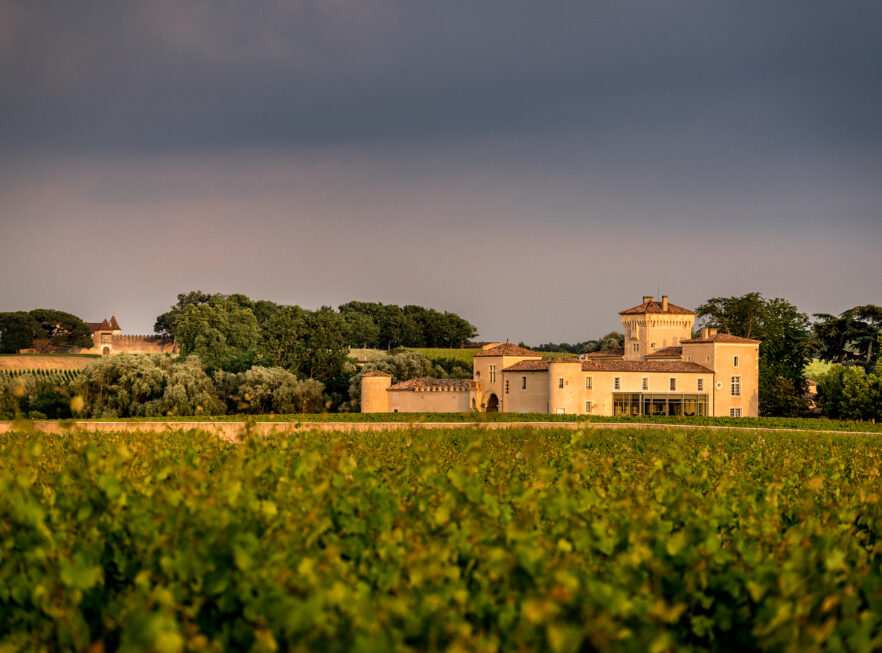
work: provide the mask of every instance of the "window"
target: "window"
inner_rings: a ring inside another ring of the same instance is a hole
[[[687,356],[686,358],[687,362],[691,362],[692,361],[692,357],[691,356]]]
[[[477,371],[476,374],[476,381],[480,382],[481,378],[481,374],[480,371]]]
[[[733,367],[737,368],[739,365],[739,358],[737,355],[733,357]]]
[[[593,379],[591,376],[587,376],[585,380],[585,389],[588,390],[592,390],[593,386]]]
[[[703,379],[699,378],[697,381],[697,391],[703,391]]]
[[[620,377],[615,377],[614,380],[614,388],[615,390],[619,390],[620,388]]]
[[[644,391],[648,390],[648,378],[644,377],[642,380],[642,388]]]
[[[558,388],[564,388],[564,378],[559,378],[558,383]]]
[[[638,352],[639,350],[639,343],[635,343],[633,346],[633,350],[634,352]]]
[[[521,384],[522,390],[526,390],[527,384],[527,378],[526,376],[522,376],[522,382]]]
[[[740,408],[730,408],[729,415],[731,417],[741,417],[742,415],[742,409]]]
[[[585,406],[585,412],[586,414],[590,414],[591,412],[591,401],[586,401]]]
[[[731,396],[741,396],[741,376],[731,376]]]
[[[496,365],[490,365],[489,368],[490,383],[495,383],[496,377]]]
[[[670,378],[670,390],[672,391],[676,391],[676,378]]]
[[[393,409],[394,414],[395,413],[398,413],[399,412],[398,408],[397,408]]]
[[[654,343],[651,343],[651,349],[654,350],[655,350],[656,346],[656,343],[652,342]]]
[[[504,384],[505,388],[504,390],[505,394],[508,394],[509,392],[509,380],[505,380]]]

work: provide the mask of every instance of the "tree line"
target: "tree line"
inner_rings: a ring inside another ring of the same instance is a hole
[[[41,341],[54,350],[67,350],[73,348],[89,348],[93,346],[92,332],[89,326],[81,319],[73,314],[52,309],[37,309],[30,311],[0,312],[0,353],[16,353],[20,350],[33,348],[35,344]]]

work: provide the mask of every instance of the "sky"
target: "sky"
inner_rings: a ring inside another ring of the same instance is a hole
[[[125,333],[150,333],[156,317],[188,290],[234,293],[312,308],[355,300],[429,306],[458,313],[477,326],[481,339],[532,343],[587,340],[621,327],[618,312],[660,293],[690,309],[713,297],[753,292],[788,299],[806,313],[837,313],[858,304],[882,303],[882,3],[646,1],[536,3],[517,0],[426,3],[400,0],[71,2],[0,1],[0,311],[55,307],[94,322],[115,314]]]

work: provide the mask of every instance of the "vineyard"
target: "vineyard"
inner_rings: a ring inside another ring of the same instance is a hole
[[[695,431],[509,429],[504,431],[411,431],[323,434],[305,432],[230,445],[203,433],[46,437],[20,433],[0,437],[0,650],[245,650],[398,651],[447,650],[656,651],[709,648],[736,650],[878,650],[882,645],[882,521],[879,436],[851,434],[833,436]]]
[[[82,373],[82,370],[64,369],[33,369],[11,370],[4,370],[0,369],[0,380],[19,377],[32,376],[37,380],[42,381],[47,381],[59,384],[65,384],[69,383]]]

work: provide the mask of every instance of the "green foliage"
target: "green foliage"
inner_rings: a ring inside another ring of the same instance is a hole
[[[610,349],[619,349],[624,347],[624,334],[614,331],[609,333],[597,340],[589,340],[572,344],[568,343],[547,343],[529,348],[535,351],[541,352],[577,354],[593,352]]]
[[[87,367],[71,385],[71,391],[82,397],[84,402],[83,417],[128,417],[174,415],[208,415],[223,414],[225,410],[210,379],[205,372],[199,358],[191,356],[179,360],[165,355],[120,355],[100,360]]]
[[[882,373],[866,373],[862,367],[847,366],[835,364],[817,380],[819,400],[825,414],[830,417],[844,419],[873,419],[882,421]]]
[[[250,307],[242,307],[242,303],[233,298],[216,295],[211,298],[208,303],[186,305],[177,316],[176,325],[176,339],[182,355],[196,354],[209,369],[220,369],[237,372],[248,368],[254,359],[258,341],[258,330],[256,317]]]
[[[80,372],[71,370],[47,370],[7,371],[0,371],[0,419],[12,419],[19,415],[37,419],[66,419],[74,416],[71,410],[71,400],[74,395],[70,388],[70,383],[79,376]]]
[[[0,436],[0,524],[0,646],[5,650],[314,650],[329,651],[552,650],[878,650],[882,645],[882,514],[878,442],[865,436],[816,437],[758,433],[520,430],[502,432],[456,431],[283,435],[230,446],[203,432],[172,432],[151,437],[108,434],[93,438],[74,432],[63,438],[16,434]]]
[[[22,311],[10,312],[0,313],[0,353],[9,353],[14,354],[23,349],[32,348],[34,339],[45,335],[42,325],[36,318],[29,313]]]
[[[222,381],[222,387],[226,388],[226,400],[232,411],[238,413],[267,414],[318,413],[325,408],[324,385],[315,379],[298,380],[295,375],[281,368],[268,368],[255,366],[243,373],[236,375],[234,379]]]
[[[388,349],[403,347],[429,347],[433,348],[456,347],[478,334],[475,327],[457,314],[414,305],[400,306],[392,304],[385,305],[381,303],[352,301],[340,306],[339,310],[346,323],[346,344],[353,347],[377,347]]]
[[[34,309],[29,314],[40,324],[42,331],[41,337],[48,339],[54,347],[60,350],[68,350],[74,348],[90,348],[94,346],[92,332],[89,326],[78,317],[72,314],[52,309]]]
[[[863,364],[869,372],[880,356],[880,347],[879,342],[882,337],[882,307],[875,305],[855,306],[837,316],[828,314],[815,314],[816,322],[813,326],[819,349],[818,354],[821,359],[830,362],[840,363],[851,362]]]

